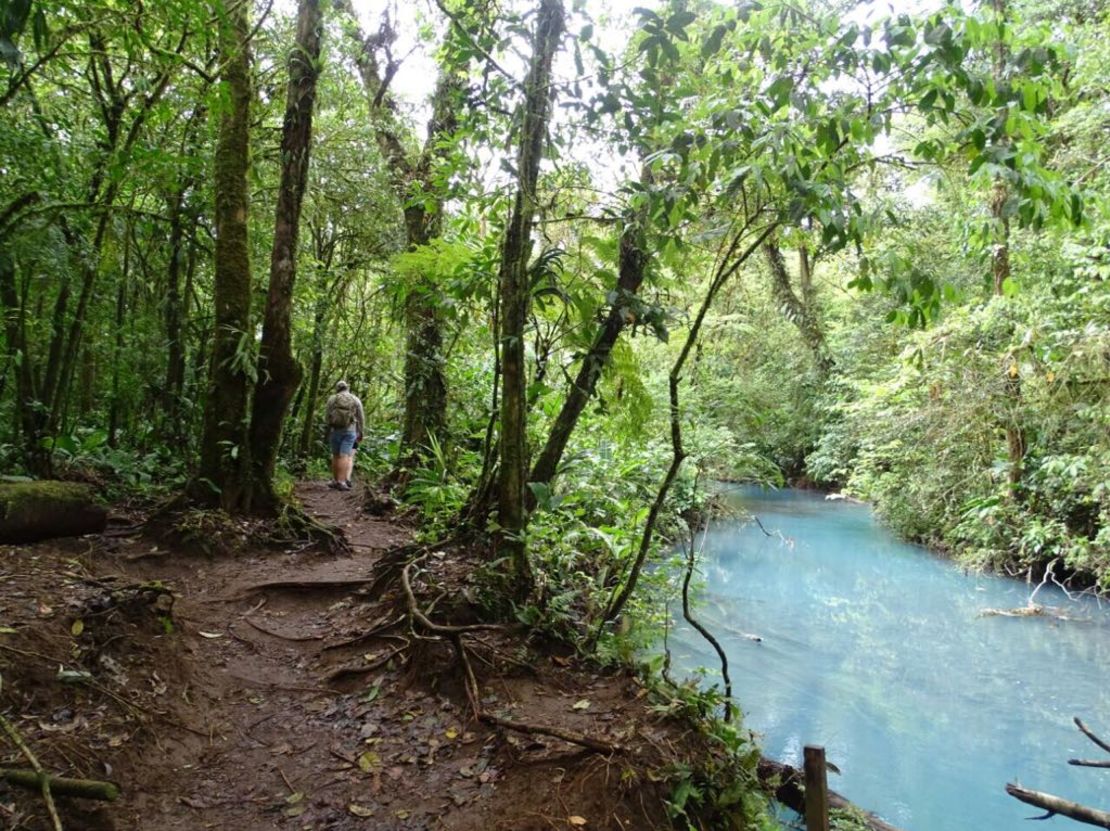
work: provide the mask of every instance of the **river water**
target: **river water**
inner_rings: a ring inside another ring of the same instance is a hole
[[[1110,741],[1110,604],[1086,598],[1074,602],[1050,585],[1037,593],[1036,602],[1061,608],[1072,620],[981,616],[982,609],[1024,607],[1032,587],[1018,581],[983,575],[968,575],[921,548],[900,542],[875,521],[868,507],[824,500],[818,493],[731,488],[727,495],[760,519],[772,538],[751,522],[721,522],[710,528],[704,540],[706,590],[696,612],[721,640],[730,660],[735,696],[768,756],[799,765],[804,744],[822,744],[842,775],[830,775],[830,787],[907,831],[1012,831],[1031,827],[1023,819],[1040,813],[1004,794],[1004,784],[1011,782],[1110,810],[1110,771],[1068,766],[1068,758],[1108,758],[1072,724],[1073,715]],[[678,629],[669,641],[677,669],[718,668],[715,656],[695,632]],[[1080,827],[1059,816],[1044,826]],[[762,643],[751,642],[743,633],[761,635]]]

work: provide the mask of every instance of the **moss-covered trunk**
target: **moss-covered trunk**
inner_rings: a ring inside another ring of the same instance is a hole
[[[283,425],[293,396],[302,379],[302,370],[292,351],[291,316],[301,213],[310,159],[313,114],[320,53],[321,16],[318,0],[301,0],[299,5],[296,41],[289,58],[289,80],[281,149],[282,168],[278,194],[269,286],[259,358],[259,379],[255,394],[251,422],[251,450],[253,499],[255,508],[265,508],[275,501],[272,485]]]
[[[550,82],[553,59],[564,24],[564,11],[560,0],[541,0],[537,20],[531,64],[525,83],[525,94],[517,161],[518,185],[502,248],[499,278],[501,309],[501,389],[499,493],[499,549],[510,557],[518,592],[523,595],[531,590],[533,578],[524,538],[526,524],[525,487],[528,460],[526,442],[526,401],[527,371],[524,352],[524,340],[530,297],[527,273],[540,164],[553,95]]]
[[[253,368],[253,338],[250,329],[251,279],[248,232],[248,208],[249,132],[251,95],[248,6],[238,2],[229,5],[217,4],[218,37],[223,66],[221,79],[226,103],[220,113],[214,170],[216,235],[214,289],[215,317],[199,471],[190,489],[195,498],[236,512],[246,507],[247,488],[244,481],[248,452],[246,418]]]
[[[0,544],[17,544],[64,536],[75,536],[103,531],[106,523],[107,511],[88,486],[76,483],[49,481],[0,483]]]

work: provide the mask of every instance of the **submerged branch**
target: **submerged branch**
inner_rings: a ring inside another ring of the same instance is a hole
[[[1079,822],[1103,828],[1110,829],[1110,812],[1093,808],[1047,793],[1027,789],[1011,783],[1006,785],[1006,793],[1024,803],[1043,809],[1048,813],[1044,816],[1035,819],[1047,819],[1058,814]]]

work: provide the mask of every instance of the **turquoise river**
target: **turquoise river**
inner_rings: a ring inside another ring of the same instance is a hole
[[[1072,600],[1051,584],[1038,591],[1035,602],[1056,608],[1068,618],[984,616],[984,610],[1024,607],[1034,586],[1002,577],[968,574],[921,548],[900,542],[875,521],[868,507],[824,499],[819,493],[739,487],[727,490],[728,497],[759,518],[770,537],[752,521],[721,521],[710,527],[703,541],[705,590],[696,612],[721,640],[731,664],[735,696],[744,711],[745,725],[759,734],[765,754],[798,765],[804,744],[822,744],[842,775],[830,775],[830,787],[906,831],[1011,831],[1033,827],[1023,820],[1040,812],[1005,795],[1004,784],[1011,782],[1110,810],[1110,770],[1068,766],[1067,759],[1107,757],[1071,723],[1076,715],[1101,736],[1110,740],[1110,603],[1088,597]],[[669,638],[675,666],[684,670],[719,667],[710,648],[692,631],[679,629]],[[1083,827],[1059,816],[1037,827]]]

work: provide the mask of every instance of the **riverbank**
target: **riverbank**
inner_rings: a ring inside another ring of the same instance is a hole
[[[118,782],[123,796],[113,805],[58,798],[61,819],[67,829],[161,831],[203,828],[270,829],[424,829],[667,828],[698,819],[699,804],[688,798],[704,774],[724,771],[736,761],[696,729],[685,700],[663,698],[633,674],[580,661],[565,647],[525,639],[515,627],[479,623],[472,551],[453,549],[430,551],[412,567],[411,528],[365,514],[360,493],[342,494],[310,482],[297,491],[310,514],[342,531],[349,548],[339,555],[289,541],[279,549],[254,546],[248,523],[235,550],[215,555],[146,534],[137,515],[131,532],[5,548],[0,563],[0,602],[7,611],[0,642],[1,705],[48,772]],[[0,810],[11,829],[49,828],[40,795],[0,789]],[[1,764],[23,766],[19,752],[8,750]]]

